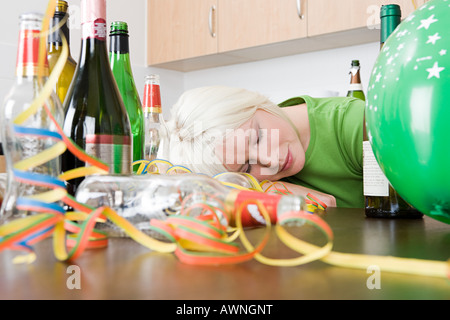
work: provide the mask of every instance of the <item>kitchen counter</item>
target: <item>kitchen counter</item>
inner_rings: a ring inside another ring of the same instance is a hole
[[[149,299],[158,300],[278,300],[325,299],[450,299],[450,279],[445,279],[380,271],[379,288],[370,289],[367,284],[372,271],[333,266],[321,261],[316,261],[296,267],[275,267],[265,265],[255,260],[233,265],[195,266],[181,263],[175,255],[152,252],[130,239],[112,237],[107,248],[86,250],[75,262],[59,262],[54,258],[51,239],[44,240],[36,245],[37,258],[34,263],[27,265],[13,265],[12,258],[18,253],[13,251],[0,252],[0,299]],[[418,220],[390,220],[366,218],[362,209],[328,208],[323,217],[331,227],[335,236],[333,251],[347,253],[361,253],[371,255],[384,255],[431,260],[446,261],[450,258],[450,226],[425,216]],[[274,234],[262,254],[275,258],[298,256],[280,242]],[[297,229],[303,240],[320,243],[325,241],[323,235],[310,225]],[[247,235],[256,243],[264,231],[264,227],[247,230]],[[79,288],[71,286],[70,277],[77,269],[80,275]]]

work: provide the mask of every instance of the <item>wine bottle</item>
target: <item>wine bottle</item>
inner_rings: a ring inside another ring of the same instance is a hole
[[[126,176],[108,175],[88,176],[80,185],[76,194],[76,200],[95,208],[106,206],[110,207],[144,233],[152,234],[149,221],[153,219],[163,220],[172,214],[180,214],[181,210],[189,208],[189,215],[194,216],[204,210],[204,206],[198,204],[205,204],[214,209],[224,224],[227,220],[230,225],[235,225],[235,217],[236,211],[247,200],[258,200],[267,210],[272,224],[277,223],[277,212],[307,210],[307,204],[303,197],[297,196],[236,189],[227,187],[220,182],[208,176],[197,174],[165,175],[147,174],[145,175],[130,175]],[[242,213],[241,220],[244,227],[260,226],[265,224],[265,219],[255,202],[251,201],[247,205],[242,207]],[[126,237],[125,233],[111,222],[108,221],[97,226],[107,232],[109,236],[118,237]]]
[[[141,101],[136,88],[131,66],[129,47],[129,40],[128,23],[120,21],[116,21],[111,24],[110,31],[110,40],[109,57],[112,71],[126,108],[130,121],[133,138],[133,161],[135,161],[143,159],[144,129],[144,119]]]
[[[48,43],[47,49],[48,53],[47,57],[49,65],[50,72],[52,72],[54,67],[60,56],[62,49],[63,42],[62,41],[62,36],[66,39],[69,51],[68,57],[62,72],[59,77],[55,90],[62,103],[63,103],[68,90],[72,81],[77,64],[70,54],[70,34],[67,22],[69,17],[68,12],[68,3],[62,0],[58,0],[54,14],[50,24],[50,29],[56,28],[63,20],[64,22],[60,27],[60,28],[49,34],[47,41]]]
[[[2,173],[6,172],[6,166],[4,154],[2,142],[1,135],[0,136],[0,173]]]
[[[110,173],[130,174],[132,157],[132,134],[128,116],[118,88],[110,67],[106,41],[106,0],[81,0],[81,21],[82,29],[81,52],[74,78],[64,103],[65,117],[63,130],[66,135],[88,154],[99,159],[108,165]],[[87,165],[71,153],[66,151],[62,158],[62,167],[64,172]],[[67,189],[69,194],[74,195],[77,187],[84,178],[76,178],[67,182]]]
[[[363,155],[363,175],[364,185],[365,207],[365,214],[367,217],[380,218],[422,218],[423,214],[407,203],[395,190],[389,182],[380,167],[376,159],[368,137],[364,122]],[[381,11],[381,28],[380,47],[382,48],[384,43],[389,36],[395,29],[401,20],[401,11],[400,6],[393,4],[382,6]]]
[[[1,172],[0,173],[0,209],[2,206],[3,200],[5,196],[6,192],[6,188],[7,178],[5,173]],[[2,221],[2,216],[0,214],[0,225]]]
[[[364,101],[365,101],[365,95],[363,91],[360,74],[360,64],[359,60],[352,60],[350,72],[351,77],[347,97],[353,97],[358,98]]]
[[[160,84],[159,75],[155,74],[146,76],[144,90],[144,96],[143,103],[145,122],[145,144],[144,142],[145,149],[144,158],[147,160],[154,160],[157,156],[160,143],[160,132],[162,109],[161,105]]]
[[[39,94],[48,78],[49,70],[45,51],[44,53],[43,74],[38,75],[39,40],[41,35],[42,15],[35,13],[25,13],[20,16],[19,31],[19,39],[16,64],[16,73],[15,82],[6,97],[0,111],[0,125],[1,139],[6,160],[7,180],[6,194],[3,202],[0,216],[4,222],[13,219],[30,215],[35,212],[31,209],[24,209],[16,204],[21,200],[52,190],[48,187],[36,185],[22,181],[23,174],[56,177],[60,174],[60,158],[56,157],[27,169],[19,169],[14,166],[23,160],[34,157],[51,148],[59,141],[53,138],[59,136],[56,124],[52,121],[45,108],[47,108],[59,126],[63,123],[64,113],[61,103],[55,92],[51,92],[43,107],[39,107],[35,113],[23,119],[23,112],[29,109],[31,104]]]

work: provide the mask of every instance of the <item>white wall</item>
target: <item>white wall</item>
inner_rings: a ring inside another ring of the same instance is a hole
[[[178,97],[184,90],[205,85],[218,84],[242,87],[261,92],[276,102],[301,94],[309,94],[317,96],[327,94],[324,90],[332,91],[339,95],[345,95],[349,79],[349,71],[351,60],[360,59],[363,87],[367,87],[371,70],[377,56],[379,49],[378,43],[373,43],[351,47],[315,52],[268,60],[183,73],[175,71],[146,67],[146,0],[107,0],[107,23],[117,20],[125,21],[129,24],[131,58],[136,85],[142,98],[145,75],[152,73],[159,73],[161,80],[161,90],[164,113],[167,119],[169,109],[176,101]],[[13,82],[16,56],[18,29],[18,18],[21,13],[32,11],[44,13],[48,3],[48,0],[21,0],[7,3],[3,1],[0,16],[0,77],[0,99],[3,99]],[[74,59],[78,60],[81,40],[80,23],[80,0],[68,0],[71,19],[69,24],[71,35],[71,52]]]
[[[369,44],[330,50],[326,50],[255,62],[190,72],[185,74],[185,89],[206,85],[217,84],[241,87],[263,93],[274,102],[278,103],[286,99],[303,94],[308,94],[313,96],[346,95],[350,78],[349,73],[351,61],[355,59],[360,60],[363,87],[366,88],[369,80],[371,71],[379,51],[379,43],[371,43]]]

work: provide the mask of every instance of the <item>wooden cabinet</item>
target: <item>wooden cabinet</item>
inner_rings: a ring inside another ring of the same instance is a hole
[[[148,15],[147,58],[148,65],[183,71],[190,71],[205,68],[277,57],[300,53],[379,41],[379,13],[382,4],[396,3],[401,6],[403,19],[428,0],[272,0],[147,0]]]
[[[224,52],[263,45],[276,42],[285,41],[306,37],[307,31],[306,1],[286,0],[219,0],[218,15],[218,52]]]
[[[167,62],[185,59],[217,53],[217,37],[211,34],[209,25],[211,20],[211,25],[215,24],[214,17],[216,13],[217,4],[217,0],[149,0],[147,6],[148,10],[147,37],[147,61],[149,65],[154,65]]]
[[[150,66],[168,62],[206,56],[213,54],[305,37],[307,32],[306,1],[287,0],[148,0],[148,57],[147,61]]]

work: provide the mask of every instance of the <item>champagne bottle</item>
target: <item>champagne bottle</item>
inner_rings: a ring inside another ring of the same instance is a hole
[[[365,101],[365,94],[364,94],[361,82],[360,71],[360,64],[359,60],[353,60],[351,64],[350,74],[351,76],[350,83],[347,95],[347,97],[353,97],[358,98],[364,101]]]
[[[149,221],[153,219],[163,220],[170,215],[179,214],[182,209],[192,208],[188,215],[194,216],[203,211],[204,207],[198,206],[199,202],[217,210],[215,210],[222,222],[229,221],[229,225],[235,225],[235,211],[247,200],[259,200],[267,210],[272,224],[277,222],[278,213],[290,211],[308,210],[304,197],[297,196],[236,189],[227,187],[217,180],[207,176],[198,174],[163,175],[147,174],[145,175],[130,175],[126,176],[108,175],[88,176],[80,185],[76,194],[77,201],[96,208],[103,206],[110,207],[144,233],[152,234]],[[253,202],[242,208],[241,222],[244,227],[260,226],[265,224],[265,218]],[[120,237],[127,236],[124,232],[109,221],[99,224],[98,228],[103,229],[109,236]]]
[[[70,34],[67,22],[69,17],[68,14],[68,3],[62,0],[58,0],[54,15],[50,24],[50,30],[56,27],[63,21],[64,21],[60,28],[49,34],[47,41],[48,43],[48,53],[47,57],[49,66],[50,73],[53,69],[60,56],[62,49],[62,36],[66,39],[69,51],[69,54],[62,72],[59,77],[55,90],[62,103],[63,103],[68,90],[72,81],[77,64],[70,54]]]
[[[132,134],[129,119],[122,99],[110,67],[106,41],[106,0],[81,0],[81,19],[82,29],[81,52],[74,78],[64,103],[65,117],[63,130],[74,142],[88,154],[101,160],[108,165],[111,173],[130,174],[132,157]],[[62,162],[63,172],[87,165],[67,151],[63,155]],[[67,189],[69,194],[74,195],[77,187],[84,178],[76,178],[67,182]]]
[[[126,22],[116,21],[111,24],[110,33],[110,40],[109,57],[112,71],[116,81],[127,111],[130,121],[133,138],[133,161],[135,161],[143,159],[144,129],[144,119],[141,101],[136,88],[132,72],[129,50],[129,41],[128,26]]]
[[[394,189],[382,171],[376,159],[367,135],[364,122],[363,161],[363,173],[364,185],[365,207],[365,214],[367,217],[382,218],[422,218],[423,214],[408,204]],[[401,10],[399,5],[386,5],[381,7],[381,48],[388,37],[395,29],[401,20]]]
[[[60,174],[60,157],[55,157],[43,163],[38,163],[26,169],[14,167],[18,162],[34,157],[51,148],[59,141],[52,137],[59,136],[56,124],[52,121],[45,108],[47,108],[60,127],[63,122],[64,113],[60,100],[53,91],[42,107],[39,107],[35,113],[23,119],[18,120],[25,110],[29,110],[31,104],[39,94],[48,78],[49,70],[45,50],[44,55],[43,74],[38,75],[39,40],[41,35],[42,15],[35,13],[25,13],[20,16],[19,39],[16,64],[16,73],[15,82],[6,97],[0,111],[0,125],[1,139],[6,160],[7,180],[6,194],[3,202],[0,216],[4,222],[13,219],[30,215],[35,212],[31,209],[25,209],[21,204],[29,198],[38,194],[52,190],[51,188],[32,184],[23,180],[25,175],[47,176],[55,178]]]
[[[153,160],[157,157],[160,141],[160,132],[161,120],[160,118],[162,113],[160,89],[160,84],[159,75],[154,74],[146,76],[144,90],[144,98],[143,102],[145,122],[145,149],[144,158],[147,160]]]

